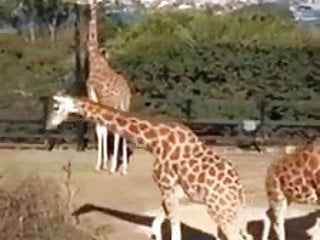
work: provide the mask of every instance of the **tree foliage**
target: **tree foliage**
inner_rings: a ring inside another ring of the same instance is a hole
[[[160,114],[172,115],[179,118],[203,119],[220,118],[258,118],[259,112],[248,100],[254,101],[261,94],[265,96],[270,100],[285,100],[289,101],[308,100],[316,100],[319,93],[319,62],[320,58],[319,43],[319,37],[301,32],[288,16],[254,10],[249,13],[237,12],[231,15],[217,16],[197,11],[155,13],[123,30],[115,38],[107,40],[107,45],[113,52],[113,65],[131,76],[132,85],[138,94],[137,103],[138,107],[145,108],[149,111]],[[309,119],[314,109],[302,109],[298,106],[292,107],[270,107],[268,117],[274,119]],[[229,103],[221,105],[217,99],[224,99]]]

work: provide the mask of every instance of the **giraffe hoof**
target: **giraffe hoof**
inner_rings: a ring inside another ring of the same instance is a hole
[[[103,169],[100,167],[95,167],[95,169],[93,169],[97,172],[99,172]]]
[[[122,170],[121,173],[121,175],[127,175],[128,174],[127,170]]]
[[[150,240],[157,240],[156,235],[155,234],[151,234],[149,237]]]
[[[115,169],[109,169],[109,173],[112,174],[116,173],[115,172]]]
[[[105,164],[102,168],[102,170],[106,170],[104,171],[108,170],[108,166],[106,165]]]

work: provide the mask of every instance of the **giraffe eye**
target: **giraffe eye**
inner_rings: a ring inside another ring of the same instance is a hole
[[[53,106],[53,110],[59,110],[59,106],[56,102]]]

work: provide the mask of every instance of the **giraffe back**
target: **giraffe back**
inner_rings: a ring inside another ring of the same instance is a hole
[[[90,64],[89,65],[89,74],[87,82],[87,87],[94,89],[99,99],[103,104],[103,100],[111,97],[118,96],[125,96],[130,95],[130,89],[126,79],[120,74],[114,71],[109,65],[103,55],[99,53],[95,57],[94,59],[89,59]]]

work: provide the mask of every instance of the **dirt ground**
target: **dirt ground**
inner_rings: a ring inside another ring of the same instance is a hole
[[[53,177],[62,183],[64,178],[62,168],[69,160],[72,165],[72,184],[76,192],[73,201],[74,210],[84,204],[89,204],[84,210],[89,212],[80,216],[80,224],[81,228],[99,237],[98,239],[107,239],[118,240],[126,239],[135,240],[148,239],[147,233],[153,217],[159,209],[160,203],[159,192],[151,177],[151,171],[153,159],[151,155],[141,150],[136,150],[127,176],[122,176],[118,173],[111,176],[108,172],[95,172],[94,168],[96,157],[96,151],[92,150],[81,152],[71,150],[54,150],[50,152],[38,150],[0,150],[0,176],[4,176],[1,181],[19,181],[28,176],[37,174],[43,176]],[[261,239],[261,220],[267,205],[265,200],[264,185],[265,170],[272,159],[278,157],[276,153],[266,153],[244,152],[242,153],[221,153],[236,164],[248,194],[249,216],[249,230],[257,239]],[[177,213],[183,224],[183,240],[189,240],[194,239],[198,240],[213,239],[211,233],[213,229],[213,224],[207,215],[204,207],[197,205],[187,205],[180,208]],[[316,216],[316,208],[302,205],[291,205],[287,214],[286,228],[289,240],[307,240],[306,230],[314,224]],[[170,239],[168,225],[164,224],[164,239]]]

